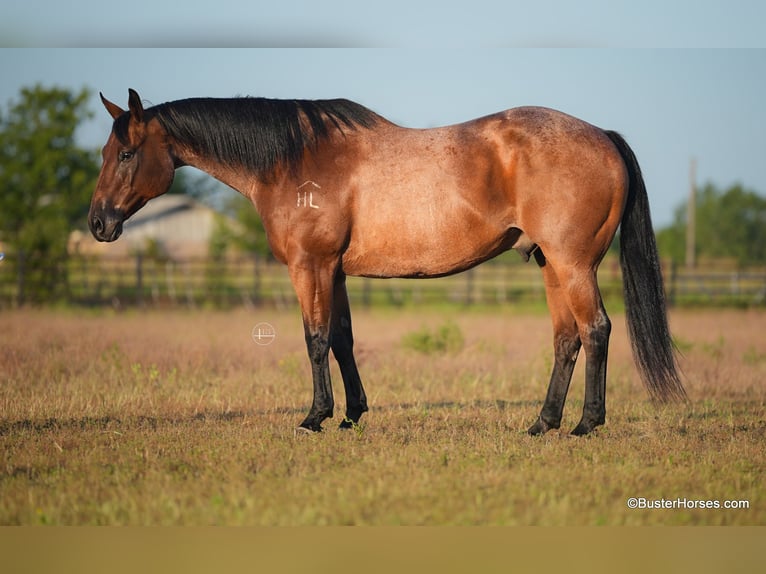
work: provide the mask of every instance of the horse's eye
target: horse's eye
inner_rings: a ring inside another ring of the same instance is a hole
[[[119,156],[118,156],[120,161],[127,161],[133,158],[135,153],[133,150],[123,150],[119,152]]]

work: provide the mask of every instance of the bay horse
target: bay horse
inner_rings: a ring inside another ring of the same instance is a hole
[[[249,97],[228,99],[192,98],[145,108],[137,92],[129,90],[128,111],[100,96],[113,121],[112,131],[102,151],[103,163],[88,214],[89,229],[98,241],[114,241],[121,235],[123,223],[152,199],[168,191],[177,167],[188,165],[201,169],[249,198],[260,215],[274,256],[287,266],[301,309],[313,381],[313,402],[299,429],[316,433],[335,410],[328,359],[330,348],[339,365],[346,393],[346,413],[341,428],[352,427],[369,408],[355,360],[346,276],[426,278],[459,273],[512,248],[541,267],[553,328],[554,366],[540,415],[527,431],[534,436],[559,427],[571,377],[581,346],[586,354],[585,395],[582,417],[571,434],[584,435],[605,422],[607,354],[611,326],[597,285],[597,269],[619,227],[626,318],[636,365],[652,399],[660,402],[685,399],[668,325],[662,278],[643,177],[633,151],[618,133],[601,129],[564,113],[541,107],[520,107],[452,126],[429,129],[411,129],[398,126],[361,105],[347,100],[281,100]]]

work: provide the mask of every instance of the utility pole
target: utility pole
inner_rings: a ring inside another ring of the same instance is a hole
[[[686,267],[692,270],[696,265],[696,159],[691,157],[690,164],[690,183],[687,210],[686,247]]]

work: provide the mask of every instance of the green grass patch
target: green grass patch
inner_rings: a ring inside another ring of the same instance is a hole
[[[454,321],[448,321],[434,329],[423,327],[419,329],[405,334],[402,338],[401,342],[403,347],[426,355],[434,353],[458,353],[463,347],[465,342],[463,334],[459,326]]]

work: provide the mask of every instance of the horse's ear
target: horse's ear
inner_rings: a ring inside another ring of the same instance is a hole
[[[129,89],[129,108],[131,115],[133,119],[139,122],[143,122],[144,110],[142,102],[140,97],[136,91],[132,89]]]
[[[116,119],[125,112],[120,107],[106,99],[100,91],[99,93],[102,103],[113,119]]]

